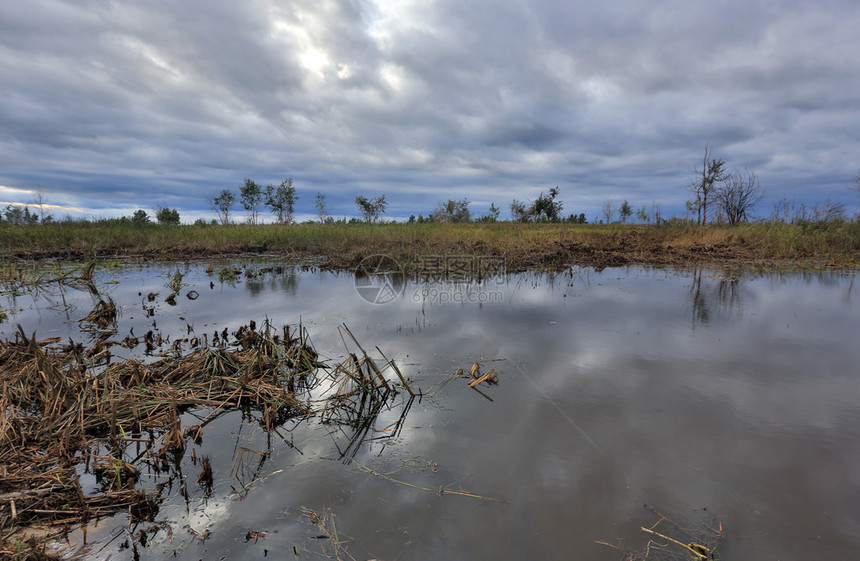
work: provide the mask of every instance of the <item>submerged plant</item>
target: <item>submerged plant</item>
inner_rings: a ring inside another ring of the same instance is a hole
[[[117,310],[115,302],[109,297],[106,299],[100,299],[92,311],[84,318],[80,321],[100,329],[106,329],[116,324],[117,314]]]
[[[93,279],[93,275],[95,271],[97,264],[97,260],[94,258],[87,262],[82,271],[80,279],[85,282],[91,282]]]
[[[223,283],[225,282],[229,284],[235,283],[238,275],[240,271],[239,271],[233,267],[225,267],[220,268],[218,272],[218,276],[219,282]]]
[[[173,292],[178,294],[181,289],[183,285],[183,274],[177,269],[169,281],[168,286]]]

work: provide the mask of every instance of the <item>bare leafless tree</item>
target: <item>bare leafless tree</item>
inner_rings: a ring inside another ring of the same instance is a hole
[[[317,192],[315,199],[315,207],[317,211],[319,217],[320,223],[325,223],[329,213],[329,208],[327,203],[325,193]]]
[[[602,213],[608,225],[611,221],[612,217],[614,213],[613,202],[610,200],[606,200],[602,205]]]
[[[45,223],[45,207],[46,203],[43,191],[41,189],[37,189],[34,196],[33,203],[37,207],[40,219],[40,223],[43,224]]]
[[[730,224],[734,225],[748,219],[748,212],[764,199],[764,194],[754,170],[747,169],[735,171],[724,178],[717,188],[714,197],[717,208],[726,218]]]
[[[844,203],[833,201],[828,197],[828,198],[822,206],[815,205],[812,210],[810,219],[815,222],[838,222],[846,220],[846,212]]]
[[[656,224],[660,224],[662,221],[662,215],[663,209],[662,204],[655,202],[657,201],[652,201],[651,208],[651,214]]]

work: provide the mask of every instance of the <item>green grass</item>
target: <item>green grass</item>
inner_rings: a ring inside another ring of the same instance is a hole
[[[383,252],[407,264],[417,255],[506,255],[510,270],[556,267],[580,261],[584,264],[619,264],[629,262],[664,264],[721,260],[810,261],[841,266],[856,266],[860,261],[860,221],[808,224],[764,223],[701,227],[687,221],[674,220],[660,226],[496,223],[440,224],[329,224],[273,225],[186,225],[170,227],[114,221],[60,223],[41,226],[13,226],[0,223],[0,261],[52,259],[82,259],[141,256],[170,259],[267,252],[298,260],[315,258],[332,267],[352,267],[365,256]]]

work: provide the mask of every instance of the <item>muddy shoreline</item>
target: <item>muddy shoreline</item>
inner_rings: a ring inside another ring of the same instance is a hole
[[[585,225],[500,223],[492,224],[361,224],[333,225],[321,224],[279,225],[176,226],[121,227],[109,224],[60,224],[41,227],[0,227],[0,262],[123,260],[161,260],[222,259],[263,255],[335,270],[354,270],[364,258],[374,255],[388,255],[408,271],[423,257],[504,257],[508,273],[535,270],[562,270],[573,265],[599,268],[629,265],[689,267],[702,266],[742,268],[759,267],[857,267],[860,263],[860,222],[794,224],[768,223],[699,226],[685,220],[658,225]]]
[[[334,271],[354,271],[365,258],[376,255],[387,255],[396,260],[406,272],[413,270],[417,258],[439,255],[445,257],[466,255],[477,257],[504,257],[507,273],[538,271],[558,271],[577,266],[598,269],[635,265],[678,268],[703,267],[713,269],[749,270],[764,269],[854,268],[852,263],[820,257],[799,259],[763,256],[746,247],[721,243],[668,247],[650,240],[638,239],[634,236],[621,236],[610,244],[577,242],[537,245],[526,251],[511,252],[502,250],[497,252],[487,245],[461,246],[458,252],[452,253],[450,248],[430,249],[416,246],[414,254],[401,247],[383,246],[362,248],[345,248],[341,251],[326,253],[315,251],[273,249],[265,246],[245,246],[224,251],[208,248],[185,249],[171,248],[154,251],[122,251],[107,249],[95,252],[71,251],[13,255],[11,262],[17,264],[80,262],[95,259],[101,261],[116,260],[127,263],[204,261],[255,258],[277,259]]]

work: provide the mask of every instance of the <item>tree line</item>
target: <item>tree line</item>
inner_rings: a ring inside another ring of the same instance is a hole
[[[251,179],[246,178],[243,185],[239,188],[238,199],[230,189],[224,189],[212,198],[211,202],[221,224],[229,224],[237,201],[247,213],[247,223],[255,225],[259,223],[261,210],[268,208],[278,224],[290,224],[294,222],[295,205],[299,197],[293,184],[293,179],[289,178],[276,185],[269,185],[265,187]],[[359,196],[355,197],[355,203],[359,212],[367,223],[377,222],[387,207],[386,195],[373,198]],[[314,206],[321,223],[335,222],[329,215],[329,208],[326,197],[322,192],[316,192]]]
[[[289,224],[293,222],[295,203],[298,198],[291,178],[285,180],[276,186],[271,184],[264,188],[261,184],[246,178],[243,185],[239,189],[239,200],[242,206],[248,213],[248,223],[256,225],[259,221],[259,213],[263,207],[268,207],[275,217],[278,224]],[[230,189],[224,189],[212,199],[213,205],[222,224],[229,224],[231,213],[237,199]]]
[[[695,168],[695,179],[687,187],[696,197],[686,202],[687,211],[696,212],[698,224],[707,224],[709,207],[714,208],[713,221],[735,224],[748,220],[751,211],[765,196],[754,171],[749,169],[727,172],[724,161],[712,156],[710,146],[706,144],[702,166]],[[286,179],[279,184],[265,187],[246,177],[237,197],[230,189],[225,189],[210,199],[222,225],[230,223],[237,200],[247,213],[247,223],[258,224],[260,211],[265,207],[270,210],[279,224],[293,223],[295,204],[298,198],[292,179]],[[510,219],[515,222],[588,223],[585,213],[572,213],[564,217],[559,185],[541,193],[531,202],[514,199],[509,205]],[[487,212],[479,216],[473,215],[468,198],[443,201],[426,217],[410,215],[408,223],[443,223],[496,222],[500,220],[501,208],[492,201]],[[622,224],[634,219],[642,223],[659,223],[663,221],[662,205],[655,202],[635,208],[626,199],[616,207],[612,200],[606,200],[601,207],[602,220],[595,215],[593,222],[612,223],[615,216]],[[388,205],[385,194],[372,199],[359,194],[354,200],[358,211],[365,223],[377,223],[386,210]],[[325,195],[317,191],[315,205],[320,223],[335,222],[329,215]]]
[[[733,225],[749,220],[753,209],[764,199],[765,193],[754,170],[747,168],[728,171],[725,161],[713,155],[710,146],[706,145],[700,166],[694,167],[692,180],[686,188],[695,197],[684,204],[688,215],[693,214],[697,224],[726,223]],[[278,224],[292,224],[294,220],[296,202],[299,198],[291,177],[275,185],[264,186],[246,177],[237,194],[226,188],[209,199],[218,218],[210,223],[230,224],[237,202],[247,213],[246,222],[253,225],[261,223],[261,213],[268,209]],[[512,222],[535,222],[588,224],[585,213],[574,213],[564,216],[559,186],[555,186],[532,201],[512,200],[508,206]],[[437,223],[496,222],[500,220],[501,208],[492,201],[487,212],[480,215],[473,214],[468,198],[441,201],[428,215],[409,216],[408,223]],[[847,219],[844,204],[828,200],[824,205],[811,208],[783,199],[775,204],[770,220],[786,222],[829,222]],[[600,207],[600,214],[593,217],[593,223],[625,222],[636,220],[641,223],[661,223],[664,219],[661,205],[655,202],[635,208],[627,199],[617,205],[614,200],[605,200]],[[360,195],[353,199],[361,219],[335,220],[331,217],[326,195],[317,191],[314,204],[320,223],[355,222],[378,223],[387,210],[388,202],[385,194],[372,198]],[[53,215],[46,212],[46,204],[41,191],[37,191],[33,211],[26,205],[7,205],[0,215],[0,221],[15,225],[48,224],[55,221]],[[180,210],[160,205],[154,212],[158,225],[180,225]],[[152,223],[146,210],[139,209],[131,215],[114,220],[140,225]],[[852,188],[860,192],[860,174],[857,174]],[[198,219],[194,224],[211,224],[203,219]]]

